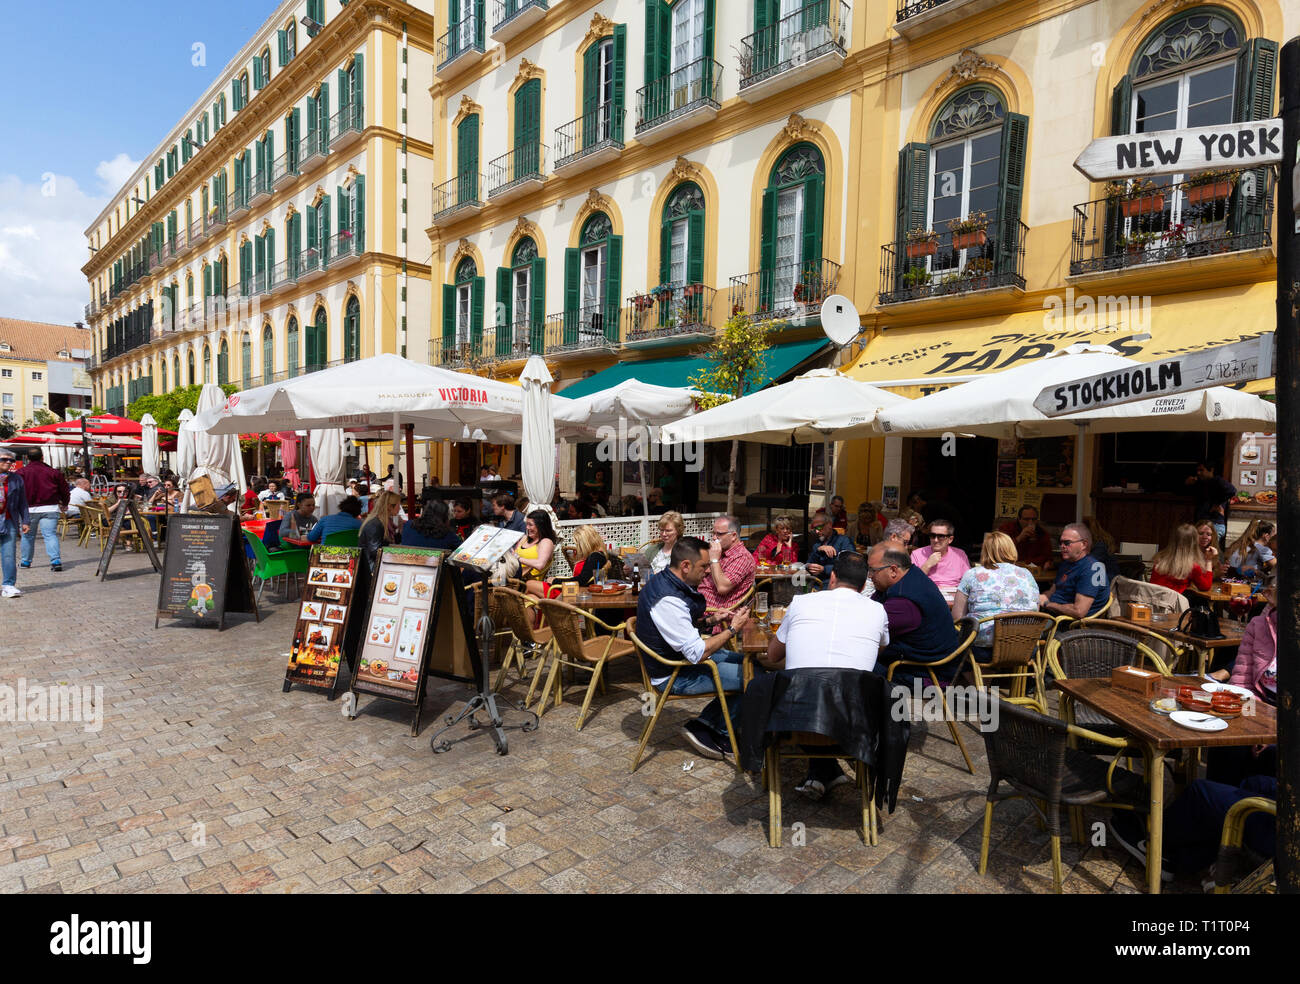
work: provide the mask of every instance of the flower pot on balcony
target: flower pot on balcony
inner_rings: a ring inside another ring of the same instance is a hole
[[[1196,205],[1228,198],[1232,191],[1232,182],[1227,179],[1210,183],[1192,186],[1185,189],[1189,204]]]
[[[983,246],[987,241],[987,232],[984,228],[967,232],[953,232],[952,237],[953,250],[957,250]]]
[[[1122,214],[1126,217],[1132,217],[1137,215],[1155,213],[1163,211],[1165,199],[1163,194],[1154,194],[1123,200],[1121,204]]]
[[[908,243],[906,249],[906,256],[913,259],[934,255],[937,251],[937,242],[933,240],[923,240]]]

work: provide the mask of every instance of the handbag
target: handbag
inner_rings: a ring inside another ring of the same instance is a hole
[[[1202,606],[1190,608],[1182,614],[1177,624],[1177,631],[1196,638],[1205,639],[1220,639],[1225,638],[1221,631],[1217,617],[1209,608]]]

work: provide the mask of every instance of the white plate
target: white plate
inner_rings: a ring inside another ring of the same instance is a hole
[[[1205,714],[1183,710],[1173,712],[1169,716],[1171,721],[1194,730],[1206,732],[1215,732],[1227,729],[1228,721]]]
[[[1201,690],[1212,693],[1217,692],[1228,692],[1239,696],[1245,699],[1254,699],[1255,695],[1252,691],[1244,687],[1213,681],[1207,681],[1201,684]]]

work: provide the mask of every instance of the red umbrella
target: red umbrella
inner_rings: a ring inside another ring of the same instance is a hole
[[[139,422],[111,414],[103,414],[92,417],[86,417],[86,431],[99,436],[129,436],[138,438],[142,436],[142,427]],[[59,421],[54,423],[27,428],[22,432],[26,434],[50,434],[79,437],[82,432],[81,421]],[[158,436],[177,437],[176,432],[158,428]]]

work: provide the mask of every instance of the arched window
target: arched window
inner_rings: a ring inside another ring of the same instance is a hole
[[[497,269],[497,302],[500,319],[497,326],[496,355],[503,358],[513,355],[523,357],[531,353],[541,354],[543,350],[545,287],[545,260],[538,255],[536,243],[530,236],[519,239],[512,253],[509,266]]]
[[[173,356],[173,373],[174,385],[179,388],[185,385],[181,373],[181,363],[179,353]]]
[[[305,352],[306,358],[306,372],[313,372],[324,368],[328,359],[328,343],[327,312],[322,305],[315,310],[314,322],[307,327]]]
[[[615,25],[613,35],[594,42],[583,51],[582,92],[581,149],[585,151],[605,141],[611,141],[621,146],[623,141],[626,67],[626,25]],[[569,145],[562,144],[557,147],[559,157],[577,150]]]
[[[197,380],[195,369],[195,356],[192,350],[188,353],[187,360],[187,367],[188,371],[187,384],[191,386],[196,384]]]
[[[444,362],[461,353],[460,358],[471,344],[478,350],[481,345],[485,288],[484,277],[478,276],[477,265],[472,257],[464,257],[457,266],[454,275],[454,283],[443,287],[443,338]]]
[[[262,337],[262,355],[263,381],[265,385],[272,381],[274,360],[273,349],[273,335],[272,326],[268,323],[263,326]]]
[[[344,362],[356,361],[360,356],[361,331],[360,326],[360,305],[355,295],[348,298],[345,310],[344,323]]]
[[[211,364],[211,354],[210,347],[205,344],[203,351],[203,376],[202,383],[206,384],[212,381]]]
[[[789,307],[795,300],[796,286],[823,274],[822,237],[825,182],[825,162],[819,149],[810,143],[799,143],[787,150],[773,166],[762,200],[762,234],[760,242],[760,303],[770,311]]]
[[[705,202],[703,193],[695,182],[686,182],[677,186],[666,200],[661,217],[660,258],[659,282],[677,287],[703,282],[705,223]]]
[[[286,369],[288,378],[295,378],[299,373],[299,329],[296,317],[290,316],[287,324],[286,339]]]
[[[619,337],[618,316],[620,309],[622,236],[614,235],[611,220],[604,212],[596,212],[585,221],[580,234],[578,247],[565,250],[565,298],[562,343],[566,348],[617,342]]]
[[[245,331],[242,335],[241,342],[241,382],[243,390],[251,388],[252,382],[252,348],[249,333]]]
[[[229,383],[229,347],[226,340],[222,339],[219,349],[217,364],[217,383],[224,386]]]
[[[158,392],[165,393],[169,390],[167,383],[167,361],[164,355],[160,360],[159,366],[160,374],[160,387]]]

